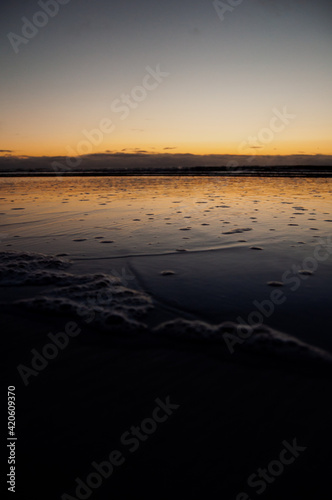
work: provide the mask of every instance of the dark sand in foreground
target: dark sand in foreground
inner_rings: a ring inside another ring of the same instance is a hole
[[[18,464],[16,498],[60,498],[65,492],[75,498],[75,478],[85,479],[93,470],[92,463],[107,460],[112,449],[121,451],[126,461],[92,493],[91,498],[106,499],[186,498],[197,499],[236,499],[239,493],[247,491],[249,498],[286,499],[330,499],[331,436],[330,427],[332,412],[330,403],[331,371],[329,366],[322,370],[313,363],[301,366],[260,355],[247,357],[237,353],[232,356],[217,346],[143,337],[138,340],[94,332],[82,324],[82,333],[70,342],[67,348],[37,376],[30,377],[28,388],[24,387],[13,367],[18,360],[27,360],[27,344],[42,348],[45,343],[45,331],[50,331],[50,318],[40,315],[38,320],[27,312],[15,319],[7,311],[6,337],[11,339],[10,372],[9,381],[17,386]],[[180,405],[133,454],[119,441],[123,433],[152,415],[158,398],[164,402],[168,395],[172,404]],[[278,458],[285,440],[291,444],[294,440],[306,450],[259,496],[247,483],[248,477]],[[64,317],[52,321],[52,330],[55,334],[63,329]]]

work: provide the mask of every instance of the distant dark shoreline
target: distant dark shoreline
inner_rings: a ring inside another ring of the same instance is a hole
[[[0,172],[0,177],[4,178],[9,177],[91,177],[148,176],[204,176],[227,177],[332,177],[332,166],[290,166],[268,167],[238,167],[234,168],[224,167],[206,167],[196,166],[198,167],[166,168],[162,168],[153,170],[140,168],[134,169],[116,169],[105,171],[92,170],[88,171],[66,171],[62,172],[46,171],[18,171],[14,172],[6,171]]]

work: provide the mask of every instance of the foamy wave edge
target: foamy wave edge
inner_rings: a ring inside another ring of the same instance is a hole
[[[309,360],[322,361],[332,366],[332,354],[325,350],[304,342],[288,334],[283,333],[273,329],[266,325],[262,325],[251,327],[228,321],[215,325],[210,324],[202,321],[193,321],[180,318],[175,320],[163,323],[154,328],[154,332],[158,334],[174,338],[198,342],[202,344],[210,344],[221,345],[232,355],[238,351],[269,355],[269,356],[278,357],[289,360]],[[241,337],[238,332],[245,329],[247,332],[246,338]]]
[[[228,355],[238,351],[297,361],[315,361],[332,366],[332,354],[302,341],[290,335],[279,332],[265,325],[261,325],[251,328],[232,322],[225,322],[215,325],[202,321],[179,318],[162,323],[151,329],[142,319],[154,306],[152,298],[145,293],[124,286],[120,278],[105,273],[77,275],[62,271],[71,266],[71,262],[62,258],[26,252],[1,252],[0,257],[2,268],[0,274],[0,286],[31,286],[50,285],[54,286],[42,294],[12,302],[12,306],[58,315],[75,317],[87,325],[109,334],[134,335],[138,340],[141,333],[149,334],[154,338],[167,338],[173,340],[199,343],[203,345],[215,345]],[[245,339],[240,335],[241,331],[246,332]]]

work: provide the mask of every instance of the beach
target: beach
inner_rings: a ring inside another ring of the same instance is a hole
[[[16,498],[120,498],[224,498],[237,500],[295,498],[327,498],[331,441],[329,396],[332,370],[331,305],[332,251],[332,181],[327,178],[194,177],[127,177],[1,178],[1,254],[0,294],[9,384],[16,387],[18,421],[17,462],[25,464]]]
[[[332,107],[331,90],[332,2],[240,0],[180,1],[37,0],[26,2],[4,0],[0,25],[1,37],[0,196],[0,277],[1,365],[7,424],[2,447],[7,460],[1,477],[10,500],[331,500],[332,442],[332,329]]]

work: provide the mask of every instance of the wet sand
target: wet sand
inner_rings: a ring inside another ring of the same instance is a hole
[[[270,180],[155,179],[108,179],[50,180],[2,180],[3,220],[1,246],[0,300],[5,334],[1,337],[7,355],[8,384],[17,386],[17,420],[19,469],[17,498],[78,498],[76,477],[83,481],[96,470],[92,464],[107,460],[112,450],[119,450],[124,461],[85,498],[205,498],[254,499],[260,497],[259,488],[248,485],[248,478],[277,460],[287,441],[306,449],[279,474],[269,476],[262,499],[328,498],[331,441],[329,396],[332,376],[330,325],[332,185],[327,179]],[[164,422],[144,423],[146,431],[135,452],[120,440],[124,433],[152,416],[158,402],[168,400],[176,407]],[[277,290],[279,300],[260,322],[257,312],[268,309]],[[46,361],[32,365],[36,352],[46,354]],[[66,347],[53,347],[58,333]]]
[[[76,478],[84,480],[95,470],[91,464],[106,461],[113,450],[119,450],[126,461],[97,489],[93,489],[92,498],[155,498],[156,492],[159,498],[236,498],[241,491],[247,492],[251,498],[258,498],[257,489],[247,485],[248,477],[278,457],[286,441],[307,448],[285,471],[268,486],[264,497],[269,499],[328,498],[331,442],[330,424],[331,420],[330,392],[331,382],[331,364],[323,370],[309,360],[302,364],[251,352],[249,357],[238,351],[232,356],[217,345],[188,342],[142,334],[139,339],[113,334],[101,334],[81,323],[82,332],[36,376],[30,376],[28,386],[24,387],[14,367],[19,361],[29,366],[31,345],[41,353],[47,339],[44,332],[62,332],[65,318],[52,318],[23,312],[15,321],[6,311],[6,333],[10,339],[10,351],[8,380],[17,386],[18,442],[18,463],[25,465],[18,472],[18,498],[24,499],[33,492],[34,498],[76,498]],[[172,405],[179,405],[165,422],[160,423],[151,435],[143,434],[144,440],[134,452],[120,442],[122,434],[151,416],[158,398],[166,402],[168,395]],[[71,497],[60,497],[67,492]]]

